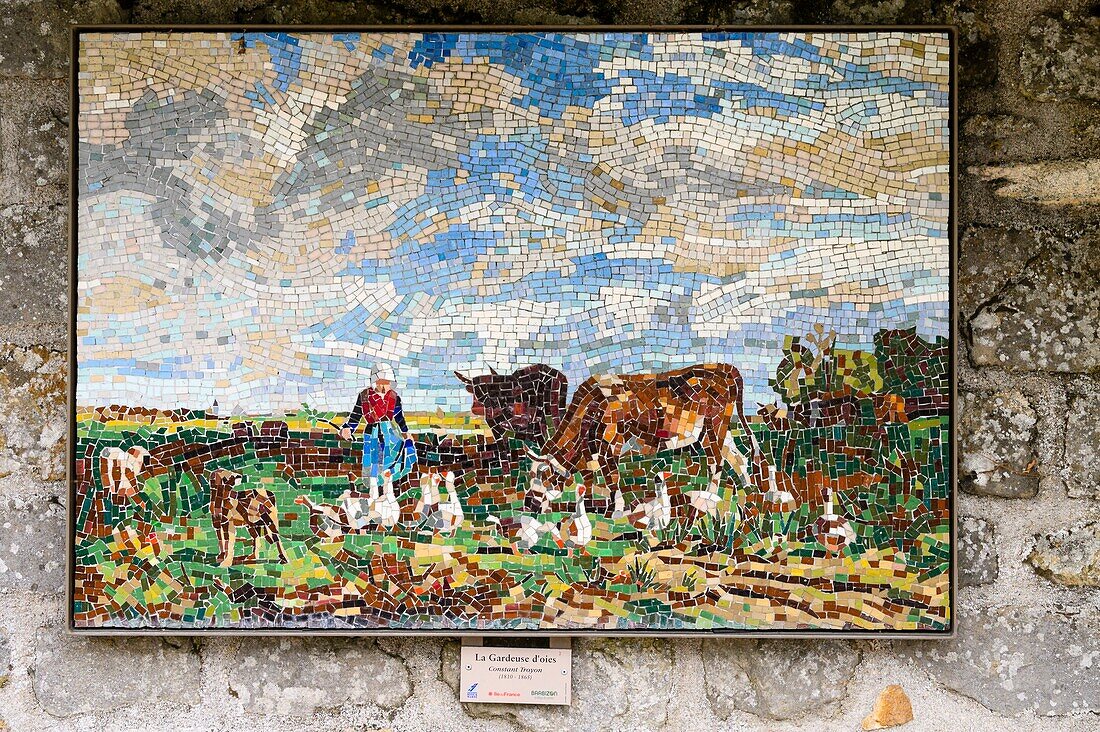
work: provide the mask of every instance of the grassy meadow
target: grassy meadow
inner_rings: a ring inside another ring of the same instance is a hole
[[[274,494],[287,563],[279,563],[275,548],[260,540],[256,560],[246,559],[253,543],[243,529],[238,532],[236,564],[217,566],[218,546],[209,511],[209,486],[200,472],[174,469],[142,480],[139,497],[120,506],[102,497],[97,455],[107,446],[209,443],[232,436],[230,419],[119,421],[99,421],[88,411],[79,416],[77,455],[81,485],[75,501],[75,616],[78,627],[397,628],[738,630],[758,628],[936,630],[949,624],[950,518],[942,508],[948,499],[946,418],[930,417],[868,431],[855,427],[824,427],[784,433],[753,425],[770,463],[804,475],[814,468],[836,478],[873,471],[877,480],[856,489],[837,491],[834,509],[849,520],[857,539],[831,557],[809,529],[822,509],[805,502],[795,515],[767,511],[754,522],[744,518],[748,492],[731,470],[723,473],[720,511],[691,525],[681,515],[663,532],[642,531],[590,509],[594,537],[584,553],[560,549],[546,536],[533,550],[519,554],[486,518],[520,515],[527,483],[525,459],[481,481],[470,472],[457,483],[466,519],[453,535],[436,535],[413,522],[410,509],[420,495],[417,481],[397,483],[403,524],[325,540],[312,534],[307,510],[293,502],[300,494],[331,505],[347,487],[346,471],[358,472],[361,447],[340,441],[334,429],[299,416],[234,418],[232,422],[282,420],[292,441],[308,450],[335,451],[341,468],[295,470],[288,478],[284,455],[251,445],[205,462],[204,471],[225,468],[244,474],[247,486],[263,486]],[[706,466],[698,453],[690,448],[620,464],[629,505],[653,498],[653,475],[662,468],[690,478],[672,486],[676,493],[707,486]],[[409,420],[425,468],[437,458],[432,447],[447,435],[456,442],[484,439],[480,422],[466,415],[412,414]],[[552,506],[555,522],[573,511],[575,497],[569,490]],[[917,473],[906,480],[882,467],[910,457]]]

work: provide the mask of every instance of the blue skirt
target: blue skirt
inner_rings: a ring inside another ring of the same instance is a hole
[[[390,419],[368,426],[364,434],[363,453],[363,475],[377,478],[384,470],[390,470],[395,481],[404,477],[412,471],[418,461],[414,442],[411,438],[405,439]]]

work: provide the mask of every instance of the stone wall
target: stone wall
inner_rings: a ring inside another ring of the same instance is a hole
[[[0,0],[0,486],[0,729],[408,729],[638,729],[855,730],[884,686],[899,682],[912,697],[916,718],[905,730],[1086,730],[1100,726],[1100,152],[1100,11],[1095,3],[1069,1],[803,0],[391,0],[375,4],[313,0]],[[231,639],[115,640],[68,637],[64,627],[64,474],[68,24],[73,23],[377,23],[408,22],[531,23],[957,23],[961,38],[960,140],[959,377],[963,413],[960,428],[960,635],[941,642],[641,641],[576,641],[574,703],[569,709],[460,706],[456,699],[457,643],[439,640]]]

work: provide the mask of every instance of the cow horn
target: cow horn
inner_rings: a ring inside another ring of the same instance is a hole
[[[497,376],[499,374],[498,373],[493,366],[489,365],[488,367],[489,371],[493,376]]]
[[[458,379],[463,383],[468,385],[473,383],[471,379],[457,370],[453,372]]]

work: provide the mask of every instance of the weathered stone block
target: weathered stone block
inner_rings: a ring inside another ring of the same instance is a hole
[[[65,437],[67,429],[66,396],[66,360],[64,354],[38,347],[32,348],[0,345],[0,478],[12,475],[43,481],[62,480],[65,475]]]
[[[1032,497],[1038,493],[1038,481],[1034,443],[1036,432],[1036,415],[1026,396],[1018,392],[1005,392],[993,394],[963,394],[961,401],[960,440],[960,484],[965,491],[979,495],[1011,498]]]
[[[1093,522],[1039,537],[1027,561],[1042,576],[1056,583],[1077,587],[1100,587],[1100,522]]]
[[[6,685],[9,675],[12,670],[10,640],[8,635],[0,630],[0,688]]]
[[[1014,370],[1068,373],[1088,373],[1100,369],[1100,300],[1096,296],[1096,284],[1100,279],[1100,237],[1090,236],[1069,244],[1053,244],[1031,262],[1023,275],[983,305],[970,320],[972,360],[978,365],[998,366]]]
[[[524,3],[517,0],[455,0],[439,1],[395,0],[385,3],[358,3],[347,0],[299,0],[289,3],[275,3],[262,0],[163,0],[136,0],[132,5],[130,21],[136,23],[209,24],[213,23],[286,24],[395,24],[415,22],[448,24],[461,23],[505,23],[520,22],[517,16]],[[611,21],[610,11],[603,11],[605,21]],[[598,4],[591,4],[595,9],[602,9]]]
[[[996,549],[993,525],[984,519],[971,516],[964,516],[959,519],[958,530],[958,578],[960,587],[979,586],[994,583],[999,572],[999,561]]]
[[[1078,382],[1070,385],[1066,432],[1066,448],[1065,459],[1068,494],[1072,497],[1091,497],[1100,498],[1100,385]]]
[[[1022,275],[1026,262],[1040,250],[1041,246],[1038,236],[1035,232],[1013,229],[986,227],[971,227],[963,233],[959,249],[957,296],[962,318],[968,319],[980,307],[1009,283]]]
[[[1026,153],[1026,145],[1034,142],[1035,123],[1023,117],[1005,114],[977,114],[967,119],[962,125],[959,152],[965,164],[984,163],[995,161],[1003,156],[1018,156]]]
[[[1020,59],[1020,66],[1023,92],[1040,100],[1073,100],[1100,101],[1100,17],[1066,18],[1042,17],[1033,24],[1027,35]]]
[[[66,514],[59,502],[41,499],[18,503],[12,499],[0,505],[0,587],[46,593],[64,593],[66,551]]]
[[[67,86],[62,82],[19,82],[7,82],[0,86],[0,171],[7,198],[11,201],[24,201],[33,191],[46,187],[66,187],[68,177],[68,143],[69,119]]]
[[[237,14],[241,9],[241,4],[236,0],[136,0],[133,4],[131,23],[160,23],[169,22],[185,24],[222,23],[232,23],[239,20]],[[265,10],[263,2],[249,2],[249,8],[263,15]],[[343,3],[331,3],[335,5],[343,5]],[[264,22],[256,18],[255,22]],[[296,20],[284,22],[302,22]],[[298,3],[291,3],[290,8]]]
[[[958,638],[944,641],[894,643],[895,652],[915,660],[936,682],[976,701],[994,712],[1005,714],[1032,713],[1043,716],[1094,713],[1100,708],[1100,674],[1096,673],[1095,664],[1100,655],[1100,626],[1095,619],[1083,620],[1021,607],[1005,607],[982,612],[971,610],[960,621]]]
[[[322,709],[367,704],[393,710],[404,704],[413,691],[408,669],[401,660],[385,653],[370,639],[284,639],[246,639],[239,651],[229,681],[231,693],[238,696],[246,710],[257,713],[299,717],[311,715]]]
[[[0,690],[7,686],[11,678],[11,672],[14,670],[11,662],[11,652],[9,636],[0,630]],[[0,731],[10,729],[4,717],[6,714],[6,710],[0,710]]]
[[[680,16],[676,22],[687,24],[704,24],[725,25],[770,23],[777,24],[797,22],[792,0],[740,0],[736,2],[725,0],[679,0]],[[620,18],[615,22],[623,22]]]
[[[743,711],[777,720],[794,719],[821,712],[846,696],[848,684],[860,659],[860,653],[850,644],[839,641],[814,642],[802,641],[723,641],[705,641],[703,648],[707,695],[713,709],[720,718],[727,719],[736,711]]]
[[[0,76],[22,76],[38,78],[61,78],[67,74],[69,62],[70,26],[75,23],[98,24],[117,23],[124,19],[117,0],[16,0],[0,5]]]
[[[674,24],[679,21],[682,8],[683,0],[618,0],[614,22],[622,24]]]
[[[1100,159],[1078,160],[1050,160],[1037,163],[970,168],[969,172],[978,176],[984,180],[994,182],[996,196],[1056,207],[1092,205],[1100,204],[1100,189],[1095,185],[1100,169]]]
[[[66,322],[67,316],[68,261],[65,234],[66,211],[61,204],[33,205],[13,205],[0,210],[0,289],[5,296],[0,305],[0,324],[36,322]]]
[[[200,659],[190,641],[127,638],[123,639],[93,638],[67,635],[61,628],[45,628],[38,631],[33,672],[33,689],[40,705],[50,714],[61,717],[146,706],[162,712],[173,707],[188,707],[198,703],[201,677]]]

